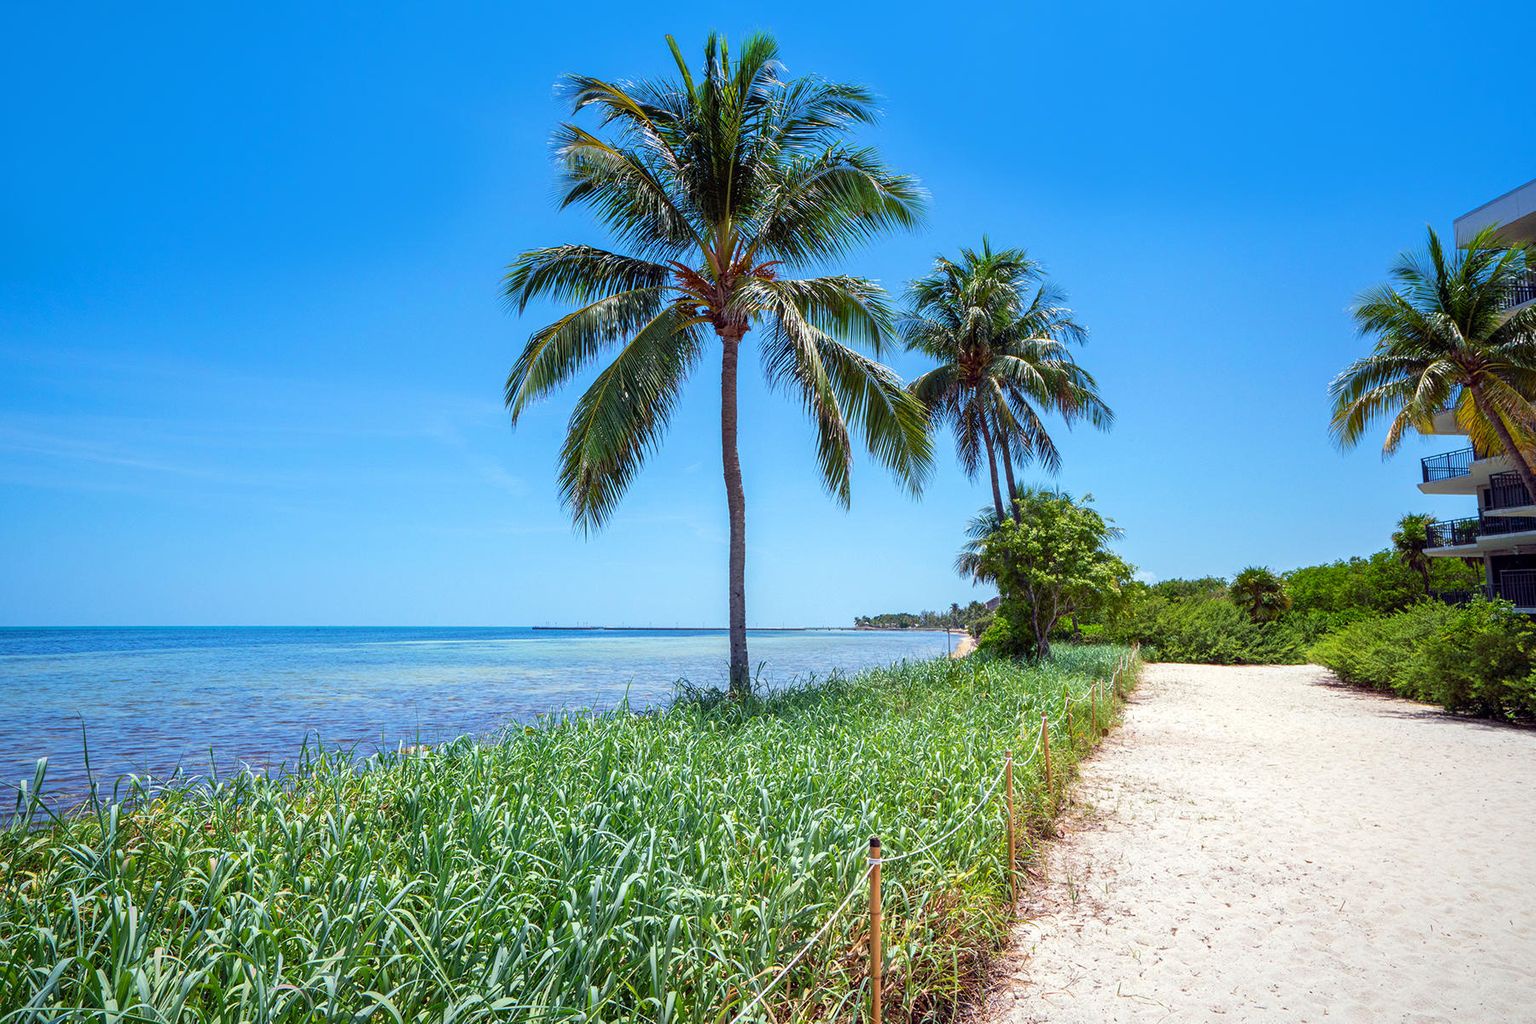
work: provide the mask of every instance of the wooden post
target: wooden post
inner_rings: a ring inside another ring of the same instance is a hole
[[[1052,771],[1049,742],[1049,726],[1047,713],[1041,712],[1041,733],[1045,780],[1048,794],[1053,792]]]
[[[882,1015],[882,948],[881,937],[882,917],[881,894],[881,840],[875,835],[869,840],[870,880],[870,936],[869,941],[871,1004],[871,1024],[880,1024]]]
[[[1013,787],[1013,759],[1011,751],[1006,751],[1005,758],[1006,812],[1007,816],[1006,830],[1007,834],[1007,875],[1011,899],[1017,901],[1016,878],[1015,874],[1016,860],[1015,819]]]

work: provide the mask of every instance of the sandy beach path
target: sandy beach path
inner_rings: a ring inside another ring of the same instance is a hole
[[[1031,894],[981,1016],[989,1024],[1144,1022],[1536,1022],[1536,731],[1455,719],[1422,705],[1339,687],[1325,670],[1310,666],[1248,667],[1149,665],[1120,727],[1087,764]]]

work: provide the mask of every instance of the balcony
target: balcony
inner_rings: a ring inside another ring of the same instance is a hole
[[[1498,573],[1495,584],[1474,589],[1450,591],[1432,591],[1429,596],[1443,603],[1453,605],[1462,605],[1480,597],[1507,600],[1522,610],[1536,609],[1536,570],[1509,570]]]
[[[1433,548],[1464,546],[1470,546],[1475,544],[1481,532],[1482,520],[1478,517],[1470,517],[1455,520],[1441,521],[1430,524],[1426,530],[1427,546]]]
[[[1501,303],[1501,307],[1506,310],[1513,309],[1536,300],[1536,271],[1529,271],[1511,287]]]
[[[1518,474],[1507,472],[1494,474],[1490,477],[1484,504],[1484,509],[1507,509],[1533,505],[1529,492]]]
[[[1424,483],[1447,480],[1470,475],[1471,465],[1476,457],[1474,448],[1469,447],[1454,451],[1421,459],[1421,470]]]
[[[1481,519],[1480,536],[1484,537],[1536,531],[1536,518],[1520,516],[1494,516],[1484,515]]]
[[[1520,609],[1536,608],[1536,570],[1508,570],[1499,573],[1493,588],[1493,596],[1507,600]]]
[[[1431,548],[1466,547],[1475,545],[1484,538],[1536,531],[1536,517],[1483,515],[1433,523],[1427,528],[1427,546]]]

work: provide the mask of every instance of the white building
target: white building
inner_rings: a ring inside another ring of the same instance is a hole
[[[1477,515],[1435,523],[1431,530],[1431,555],[1470,558],[1483,562],[1489,593],[1512,601],[1519,609],[1536,614],[1536,504],[1505,455],[1487,455],[1468,447],[1421,459],[1421,491],[1426,494],[1475,496]],[[1536,179],[1456,219],[1455,242],[1464,246],[1481,228],[1496,225],[1501,238],[1511,241],[1536,243]],[[1512,310],[1536,302],[1536,274],[1532,274],[1508,297],[1507,306]],[[1448,411],[1436,417],[1434,434],[1462,435]]]

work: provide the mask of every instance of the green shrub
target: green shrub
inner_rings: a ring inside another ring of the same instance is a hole
[[[1171,600],[1153,595],[1142,598],[1120,619],[1107,625],[1102,635],[1119,643],[1139,642],[1149,660],[1219,664],[1283,664],[1304,662],[1307,649],[1334,624],[1328,615],[1293,612],[1269,622],[1256,622],[1224,597],[1193,597]]]
[[[1424,580],[1392,550],[1383,550],[1364,558],[1358,557],[1293,570],[1285,575],[1286,589],[1297,611],[1389,613],[1406,609],[1425,598]],[[1482,582],[1482,568],[1467,565],[1456,559],[1437,558],[1430,561],[1430,587],[1438,591],[1475,590]]]
[[[1536,651],[1536,631],[1527,618],[1503,602],[1477,601],[1457,609],[1449,621],[1423,638],[1406,672],[1406,684],[1418,698],[1438,703],[1449,710],[1493,717],[1529,717],[1536,714],[1536,689],[1532,679],[1533,655]]]
[[[1411,699],[1438,704],[1448,710],[1501,718],[1533,718],[1536,710],[1536,627],[1505,602],[1477,600],[1459,608],[1427,600],[1396,614],[1361,619],[1326,636],[1311,648],[1311,659],[1333,670],[1343,681],[1390,691]]]
[[[1454,616],[1456,609],[1437,602],[1425,601],[1396,614],[1361,618],[1329,634],[1314,644],[1309,653],[1311,659],[1331,669],[1345,682],[1390,690],[1417,699],[1427,699],[1409,680],[1407,673],[1416,656],[1418,646],[1427,635],[1442,628]]]
[[[1028,652],[1028,644],[1025,639],[1025,635],[1015,630],[1009,618],[1001,610],[992,617],[978,641],[978,650],[984,654],[1009,658],[1024,657]]]

